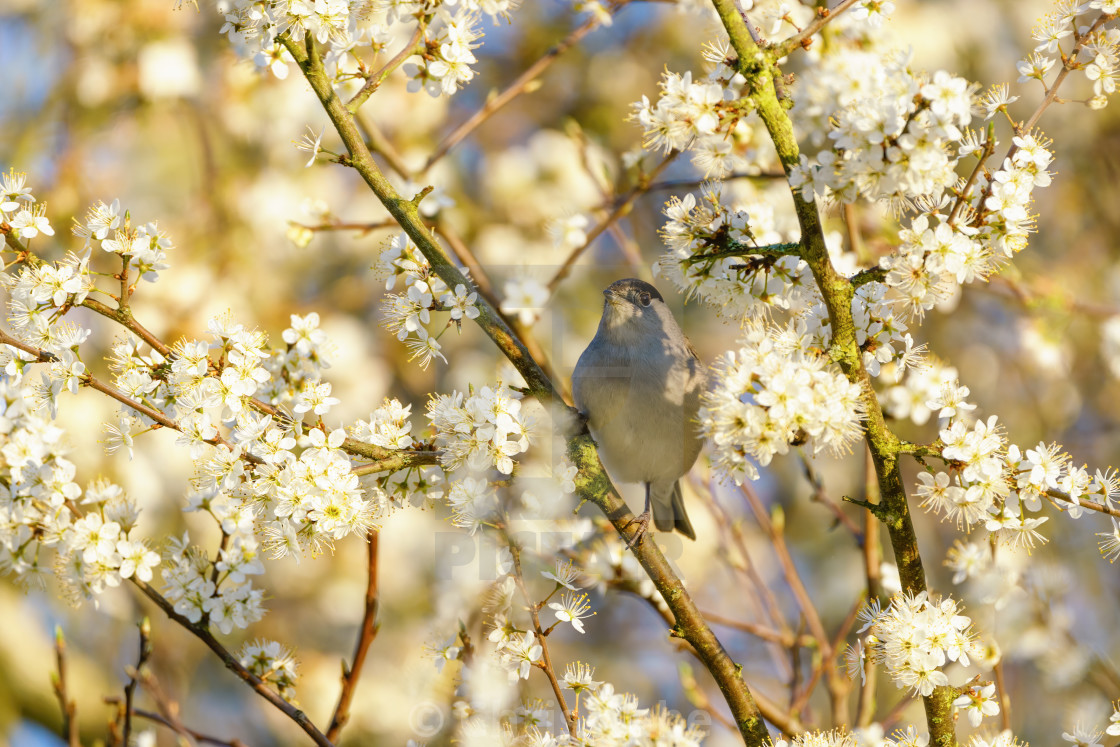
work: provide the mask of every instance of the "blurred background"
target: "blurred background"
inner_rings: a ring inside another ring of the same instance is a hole
[[[7,72],[0,102],[0,168],[24,171],[57,232],[54,259],[80,244],[67,229],[95,201],[119,199],[136,222],[157,221],[175,242],[170,269],[134,297],[135,316],[164,341],[203,334],[209,318],[228,309],[277,343],[292,314],[318,313],[337,350],[327,377],[342,403],[330,413],[336,426],[366,417],[388,395],[413,406],[414,436],[423,437],[427,394],[484,385],[511,373],[476,327],[443,338],[451,365],[408,365],[406,350],[377,324],[385,282],[370,271],[392,230],[313,230],[330,224],[380,224],[388,217],[352,171],[320,161],[310,168],[292,142],[328,121],[295,68],[281,81],[237,57],[219,31],[223,18],[206,2],[176,10],[172,0],[0,0],[0,44]],[[1102,350],[1101,323],[1119,309],[1120,119],[1115,105],[1100,112],[1069,104],[1050,108],[1039,126],[1055,141],[1055,185],[1038,192],[1038,232],[1002,282],[967,287],[952,313],[933,313],[915,336],[959,372],[983,415],[998,414],[1015,444],[1056,441],[1092,470],[1113,463],[1120,444],[1120,387]],[[578,214],[604,217],[633,184],[634,170],[622,156],[640,146],[641,129],[628,119],[632,103],[655,95],[663,69],[702,71],[701,46],[718,35],[709,14],[661,2],[634,2],[557,59],[533,89],[490,118],[413,186],[396,179],[405,196],[435,184],[424,205],[441,234],[469,245],[499,293],[508,279],[549,280],[567,253],[553,244],[548,225]],[[71,683],[85,743],[104,736],[111,709],[101,697],[117,694],[135,657],[137,620],[151,615],[155,650],[151,664],[186,724],[250,744],[300,744],[305,737],[228,672],[196,641],[127,589],[111,590],[93,604],[71,609],[50,590],[27,592],[0,578],[0,744],[58,745],[59,710],[50,689],[55,625],[67,634]],[[1097,550],[1096,532],[1111,531],[1102,516],[1056,517],[1043,527],[1052,541],[1023,560],[1024,592],[997,608],[952,585],[942,561],[958,532],[917,510],[919,539],[932,588],[963,597],[968,613],[1003,649],[1016,736],[1049,745],[1079,717],[1107,721],[1108,701],[1120,695],[1120,643],[1112,621],[1120,604],[1120,578]],[[493,575],[493,550],[455,530],[438,509],[397,511],[381,531],[381,625],[358,690],[344,744],[446,743],[453,690],[453,666],[438,673],[425,647],[444,641],[469,617]],[[297,649],[300,705],[316,723],[326,724],[337,695],[340,661],[349,657],[362,611],[366,547],[351,537],[326,558],[269,562],[267,617],[224,641],[272,637]],[[485,23],[475,82],[450,99],[406,92],[404,76],[391,76],[362,112],[411,169],[421,165],[441,139],[585,19],[564,2],[526,0],[509,25]],[[634,595],[596,589],[585,636],[564,628],[551,637],[555,659],[592,663],[597,679],[687,714],[703,696],[722,706],[718,690],[670,641],[656,612]],[[898,1],[887,31],[912,52],[914,69],[947,69],[984,85],[1015,81],[1015,63],[1033,47],[1029,28],[1049,4],[1032,0]],[[135,458],[105,455],[98,426],[114,408],[106,398],[87,391],[63,400],[60,419],[71,440],[80,483],[104,474],[139,502],[149,536],[217,536],[213,527],[181,512],[193,466],[164,431],[138,439]],[[651,278],[665,199],[688,189],[653,189],[591,249],[539,314],[533,331],[564,382],[600,317],[601,289],[620,276]],[[729,566],[725,519],[739,527],[757,571],[794,621],[798,617],[772,550],[741,493],[717,490],[722,509],[710,509],[707,466],[699,464],[689,500],[701,542],[663,538],[702,609],[736,621],[757,619],[760,606]],[[818,501],[798,459],[778,459],[754,487],[768,510],[780,509],[797,566],[830,631],[839,627],[864,586],[862,556],[851,536]],[[781,698],[788,678],[769,647],[739,629],[716,626],[752,686]],[[707,310],[670,297],[701,354],[709,360],[733,345],[737,331]],[[830,500],[864,493],[864,461],[812,459]],[[856,207],[861,231],[872,251],[887,252],[896,233],[889,216],[867,205]],[[1027,115],[1042,95],[1039,88],[1022,85],[1012,112]],[[906,696],[885,678],[878,689],[881,715]],[[659,176],[663,182],[699,179],[684,158]],[[899,434],[918,442],[936,439],[935,427],[901,424]],[[897,709],[895,725],[924,724],[920,703]],[[554,456],[547,434],[540,435],[532,457],[547,468]],[[119,331],[97,321],[94,342],[106,349]],[[739,737],[716,723],[710,744],[736,744]],[[535,673],[524,695],[551,697]],[[447,547],[460,548],[467,563],[449,568]],[[323,148],[342,150],[328,127]],[[840,508],[858,526],[860,510]],[[556,497],[556,514],[571,507]]]

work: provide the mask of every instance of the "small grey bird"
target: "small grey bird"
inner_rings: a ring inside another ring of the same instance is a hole
[[[696,536],[682,501],[679,479],[691,469],[701,449],[697,418],[701,395],[706,385],[706,370],[658,291],[650,284],[634,278],[617,281],[605,290],[604,310],[595,336],[579,358],[572,376],[573,397],[578,410],[584,415],[609,473],[622,482],[643,482],[646,490],[645,511],[634,520],[641,525],[629,544],[634,545],[645,534],[651,515],[658,531],[678,531],[693,540]]]

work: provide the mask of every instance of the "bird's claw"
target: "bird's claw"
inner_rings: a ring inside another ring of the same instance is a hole
[[[651,512],[647,509],[643,513],[627,522],[622,528],[624,530],[628,529],[631,525],[637,524],[639,526],[626,542],[627,549],[632,549],[641,542],[647,532],[651,516]]]

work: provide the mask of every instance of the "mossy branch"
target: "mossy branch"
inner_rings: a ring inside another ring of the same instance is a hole
[[[449,259],[421,219],[416,204],[400,196],[385,177],[365,144],[353,115],[331,85],[313,39],[307,36],[302,44],[285,35],[279,38],[294,58],[348,150],[347,165],[353,167],[425,257],[437,275],[451,288],[461,283],[470,288],[472,284]],[[731,659],[685,590],[684,586],[654,542],[642,541],[632,549],[674,615],[680,634],[695,648],[724,695],[747,746],[760,747],[770,741],[760,710],[742,676],[742,668]],[[475,320],[528,383],[526,391],[544,404],[563,408],[554,385],[518,337],[480,293],[477,304],[480,314]],[[601,508],[621,534],[632,516],[601,466],[595,443],[584,433],[569,440],[569,454],[579,470],[577,492]]]
[[[876,514],[887,527],[903,587],[910,594],[926,591],[926,579],[899,466],[902,444],[887,425],[868,374],[862,363],[852,312],[852,302],[855,285],[836,271],[829,258],[820,217],[816,204],[803,198],[799,189],[790,188],[801,233],[802,256],[811,269],[828,311],[832,333],[830,355],[852,382],[860,385],[867,412],[865,431],[873,461],[881,498]],[[777,65],[782,51],[761,49],[754,40],[735,0],[712,0],[737,54],[737,70],[747,78],[749,94],[776,148],[780,161],[788,176],[797,164],[800,155],[791,120],[779,96],[776,84],[782,77]],[[924,702],[932,747],[953,747],[957,744],[953,725],[951,688],[938,688]]]
[[[649,540],[649,534],[632,547],[633,553],[665,601],[675,620],[673,634],[685,640],[693,647],[702,663],[714,677],[730,708],[747,746],[762,745],[769,743],[769,736],[757,704],[743,678],[741,666],[733,661],[713,632],[655,542]],[[628,540],[638,530],[631,526],[633,516],[602,468],[595,443],[589,434],[583,433],[568,440],[568,456],[579,469],[576,481],[577,491],[581,498],[592,502],[601,509],[621,535]]]

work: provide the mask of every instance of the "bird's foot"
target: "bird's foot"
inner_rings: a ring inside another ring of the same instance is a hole
[[[649,509],[632,519],[623,526],[623,531],[633,525],[637,525],[637,528],[627,541],[626,545],[627,549],[631,549],[641,542],[647,532],[651,517],[651,513]]]

